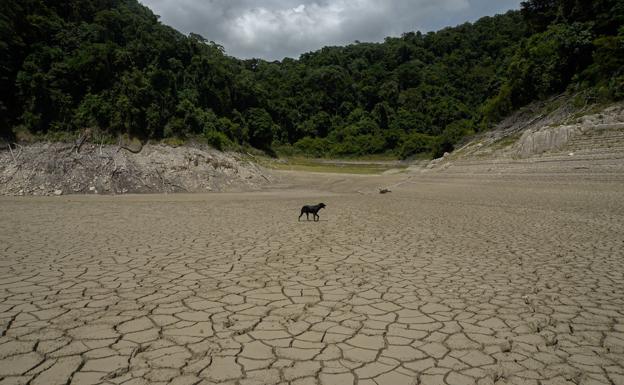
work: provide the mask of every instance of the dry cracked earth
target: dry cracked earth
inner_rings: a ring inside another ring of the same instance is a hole
[[[461,385],[517,384],[538,385],[577,384],[624,385],[624,203],[623,183],[440,180],[432,181],[413,179],[385,195],[288,191],[240,194],[127,196],[117,197],[0,198],[0,384],[264,384]],[[296,222],[301,204],[326,202],[320,222]]]

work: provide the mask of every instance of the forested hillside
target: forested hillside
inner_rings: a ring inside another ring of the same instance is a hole
[[[403,157],[421,154],[437,155],[452,148],[462,137],[484,129],[525,104],[567,90],[584,90],[595,100],[611,100],[624,98],[624,2],[617,0],[529,0],[519,10],[431,33],[409,32],[381,43],[357,43],[344,47],[329,47],[279,62],[241,60],[227,56],[221,46],[193,33],[188,37],[159,22],[157,16],[134,0],[3,0],[0,11],[0,135],[8,139],[25,132],[53,137],[89,129],[111,139],[123,134],[145,140],[201,138],[220,148],[231,144],[249,145],[263,150],[288,149],[315,156],[341,156],[389,153]]]

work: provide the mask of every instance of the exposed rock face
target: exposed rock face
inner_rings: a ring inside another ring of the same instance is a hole
[[[207,147],[172,147],[161,145],[145,145],[139,153],[133,153],[117,146],[100,146],[85,144],[78,153],[74,146],[61,143],[40,143],[21,147],[11,152],[6,146],[0,150],[0,194],[9,195],[59,195],[76,193],[101,194],[228,191],[258,189],[270,179],[263,170],[254,164],[244,160],[237,154],[220,152]]]
[[[581,132],[580,126],[565,126],[545,127],[535,130],[528,130],[524,132],[518,141],[515,146],[517,155],[522,158],[543,153],[549,151],[558,150],[564,147],[570,139]]]

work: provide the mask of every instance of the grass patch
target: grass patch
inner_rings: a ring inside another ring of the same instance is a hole
[[[502,149],[510,146],[516,143],[520,138],[522,134],[521,132],[518,132],[511,135],[506,136],[492,143],[491,148],[495,150],[500,149]]]
[[[327,173],[339,173],[369,175],[380,174],[391,169],[406,169],[407,165],[399,163],[394,159],[382,158],[370,159],[348,159],[344,160],[326,159],[316,159],[301,157],[294,157],[282,158],[277,160],[262,157],[253,160],[268,168],[280,170],[299,171]]]
[[[160,143],[171,147],[177,147],[182,146],[188,142],[185,139],[177,137],[169,137],[161,140]]]

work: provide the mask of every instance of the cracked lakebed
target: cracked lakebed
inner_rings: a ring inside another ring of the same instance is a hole
[[[412,180],[394,188],[392,194],[270,192],[242,194],[122,196],[116,197],[0,198],[0,384],[348,384],[385,385],[589,384],[624,385],[624,205],[622,183],[569,183],[451,180],[443,182]],[[302,204],[326,202],[320,222],[296,221]]]

